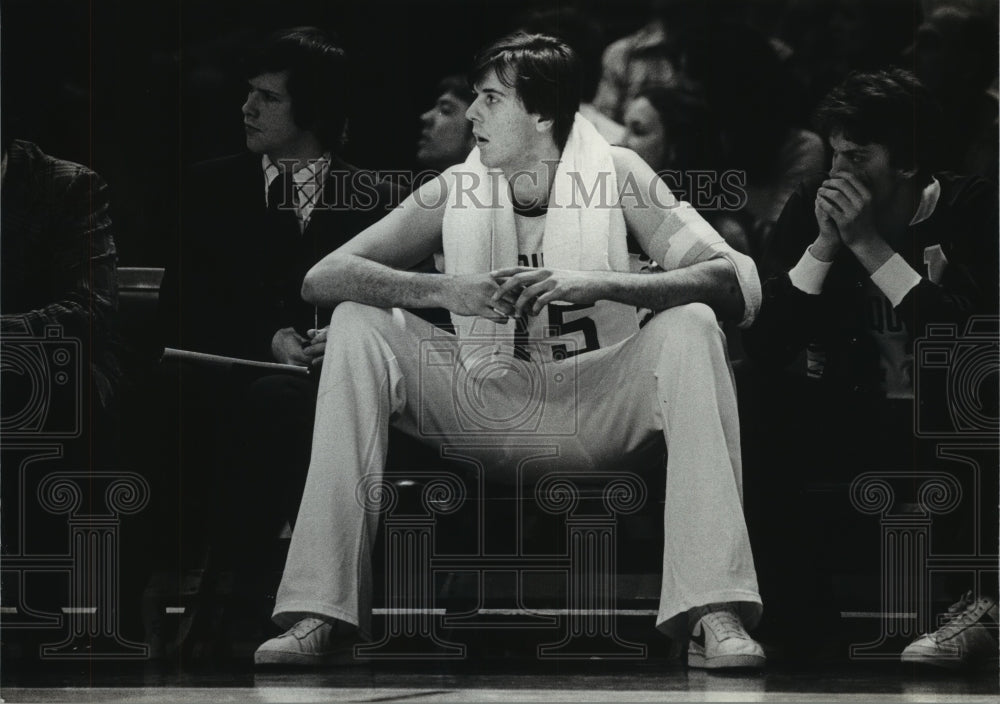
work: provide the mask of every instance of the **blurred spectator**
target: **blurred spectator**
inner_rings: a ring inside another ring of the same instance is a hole
[[[825,155],[823,143],[816,134],[799,127],[795,118],[797,102],[793,84],[772,43],[763,35],[743,24],[722,22],[703,27],[701,35],[691,37],[685,52],[685,71],[688,78],[701,86],[712,114],[718,124],[722,146],[720,167],[723,171],[736,170],[745,172],[746,210],[754,224],[748,236],[752,252],[759,253],[766,248],[768,235],[790,194],[803,178],[823,170]]]
[[[463,162],[475,145],[475,140],[472,134],[472,123],[464,116],[475,96],[464,76],[450,75],[441,80],[437,88],[438,96],[433,107],[421,115],[422,129],[418,144],[416,158],[422,168],[440,172],[455,164]]]
[[[729,55],[724,43],[714,43],[707,34],[714,26],[731,23],[750,26],[765,20],[772,13],[770,8],[758,2],[748,3],[743,0],[717,0],[707,3],[702,0],[651,0],[648,22],[636,32],[614,42],[603,53],[601,78],[594,104],[601,112],[615,120],[621,121],[626,103],[644,87],[659,86],[669,87],[675,85],[686,71],[686,56],[688,49],[700,43],[711,42],[703,49]]]
[[[898,59],[900,51],[912,40],[920,15],[918,0],[789,0],[783,18],[777,23],[776,36],[792,50],[789,65],[796,83],[804,90],[801,116],[807,116],[830,90],[854,70],[873,70],[889,65]]]
[[[704,98],[692,87],[651,87],[642,89],[625,107],[625,136],[620,144],[633,150],[660,174],[678,197],[691,203],[736,251],[750,254],[747,229],[741,206],[745,197],[738,183],[729,184],[719,168],[721,160],[721,140],[715,121]]]
[[[904,51],[903,66],[909,66],[939,101],[945,111],[939,149],[943,167],[964,173],[981,175],[996,181],[998,165],[998,97],[996,88],[998,39],[995,4],[993,18],[966,8],[943,5],[931,12],[917,30],[914,43]]]
[[[670,0],[655,0],[651,3],[649,20],[637,31],[610,44],[603,52],[601,76],[593,102],[595,107],[605,115],[616,122],[622,122],[625,104],[637,94],[640,89],[650,86],[671,86],[676,82],[679,72],[674,53],[676,35],[665,17],[671,4]]]

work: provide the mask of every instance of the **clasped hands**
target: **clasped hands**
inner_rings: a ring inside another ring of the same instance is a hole
[[[546,268],[517,267],[500,268],[487,273],[454,276],[449,309],[460,315],[477,315],[499,323],[504,323],[511,318],[524,318],[529,315],[537,316],[547,304],[556,301],[578,304],[591,304],[605,297],[606,272],[565,270]]]
[[[820,259],[830,260],[842,244],[852,249],[869,243],[879,237],[875,224],[871,191],[854,175],[846,172],[834,172],[820,187],[816,197],[814,210],[820,233],[817,241],[820,251],[816,252]]]
[[[292,327],[281,328],[272,337],[272,353],[276,361],[280,363],[309,367],[319,367],[322,363],[325,350],[328,330],[328,326],[321,329],[309,329],[306,336],[301,335]]]

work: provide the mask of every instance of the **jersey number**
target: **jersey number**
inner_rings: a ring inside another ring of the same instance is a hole
[[[591,308],[594,306],[583,304],[561,304],[551,303],[549,307],[550,325],[556,329],[558,336],[565,336],[572,333],[579,332],[583,334],[585,344],[583,348],[569,351],[566,344],[557,344],[552,347],[553,358],[557,360],[564,359],[600,348],[596,325],[593,319],[589,317],[580,317],[568,322],[564,321],[564,314],[572,312]]]
[[[569,350],[567,344],[552,344],[552,357],[557,361],[600,348],[596,325],[592,318],[585,316],[566,322],[563,316],[567,313],[588,309],[594,306],[583,304],[562,304],[552,303],[548,305],[550,325],[553,329],[554,336],[561,337],[573,333],[582,333],[584,340],[584,345],[582,349]],[[519,320],[516,325],[514,335],[514,355],[516,359],[528,360],[532,357],[529,350],[530,344],[527,326],[523,321]]]

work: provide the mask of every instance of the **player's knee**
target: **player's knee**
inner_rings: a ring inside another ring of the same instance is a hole
[[[391,320],[391,311],[351,301],[346,301],[337,305],[331,317],[330,324],[330,331],[341,339],[349,339],[353,335],[358,335],[375,329]]]
[[[719,331],[719,326],[715,313],[708,305],[701,303],[690,303],[662,311],[647,323],[646,327],[655,326],[662,334],[683,339],[690,339],[696,336],[706,335],[717,336]]]

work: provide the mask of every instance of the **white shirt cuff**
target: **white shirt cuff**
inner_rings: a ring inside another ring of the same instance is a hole
[[[826,262],[818,259],[811,254],[811,245],[805,251],[799,261],[789,272],[789,277],[793,285],[798,289],[808,294],[815,295],[820,294],[830,268],[833,262]]]
[[[885,263],[871,275],[871,280],[882,292],[895,308],[912,289],[920,283],[922,277],[897,253],[891,256]]]

